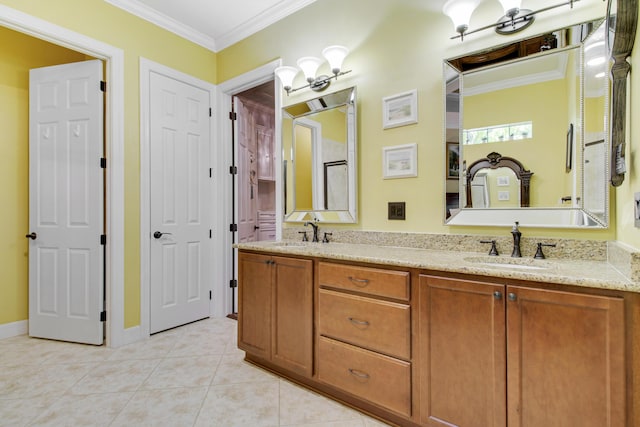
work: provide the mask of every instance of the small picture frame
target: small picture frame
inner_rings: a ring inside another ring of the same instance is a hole
[[[497,176],[497,186],[509,186],[509,182],[510,182],[509,176]]]
[[[510,192],[508,191],[498,191],[498,200],[501,201],[509,201],[510,199]]]
[[[383,147],[383,178],[386,179],[417,177],[417,143],[412,144],[409,144],[397,146]]]
[[[447,145],[447,165],[446,163],[447,177],[449,179],[459,179],[460,162],[460,152],[458,143],[454,143],[448,142]]]
[[[416,89],[405,92],[383,98],[383,129],[386,129],[418,123],[418,117],[417,90]]]

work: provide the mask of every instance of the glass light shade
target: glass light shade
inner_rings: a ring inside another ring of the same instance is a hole
[[[521,7],[522,0],[499,0],[503,8],[505,15],[507,15],[509,11],[515,10],[519,10]]]
[[[316,57],[303,57],[297,60],[297,64],[303,72],[308,83],[312,83],[315,79],[317,70],[324,61]]]
[[[288,90],[292,88],[294,78],[298,73],[300,69],[290,66],[283,66],[276,68],[274,72],[281,82],[282,85],[285,90]]]
[[[322,51],[323,56],[326,58],[334,74],[339,74],[343,62],[349,51],[346,47],[337,45],[333,45],[326,48]]]
[[[455,31],[462,33],[468,28],[469,22],[472,14],[479,4],[481,0],[448,0],[443,7],[443,13],[451,19],[454,25]]]

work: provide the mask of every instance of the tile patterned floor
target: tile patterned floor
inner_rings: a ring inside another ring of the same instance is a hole
[[[244,353],[236,348],[236,322],[227,318],[204,320],[152,336],[149,340],[115,349],[28,338],[23,336],[0,340],[0,426],[180,426],[269,427],[283,426],[310,427],[380,427],[385,425],[356,411],[300,387],[243,361]]]

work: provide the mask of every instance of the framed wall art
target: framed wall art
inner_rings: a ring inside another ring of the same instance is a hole
[[[417,123],[418,119],[417,90],[416,89],[405,92],[383,98],[383,128],[386,129]]]
[[[383,147],[383,175],[384,179],[415,177],[417,176],[417,144],[413,143],[399,146]]]

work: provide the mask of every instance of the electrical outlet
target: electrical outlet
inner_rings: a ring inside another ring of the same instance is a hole
[[[405,213],[406,211],[405,206],[405,202],[388,202],[388,220],[405,220]]]
[[[636,192],[634,195],[634,201],[635,201],[634,205],[634,209],[635,227],[640,228],[640,192]]]

